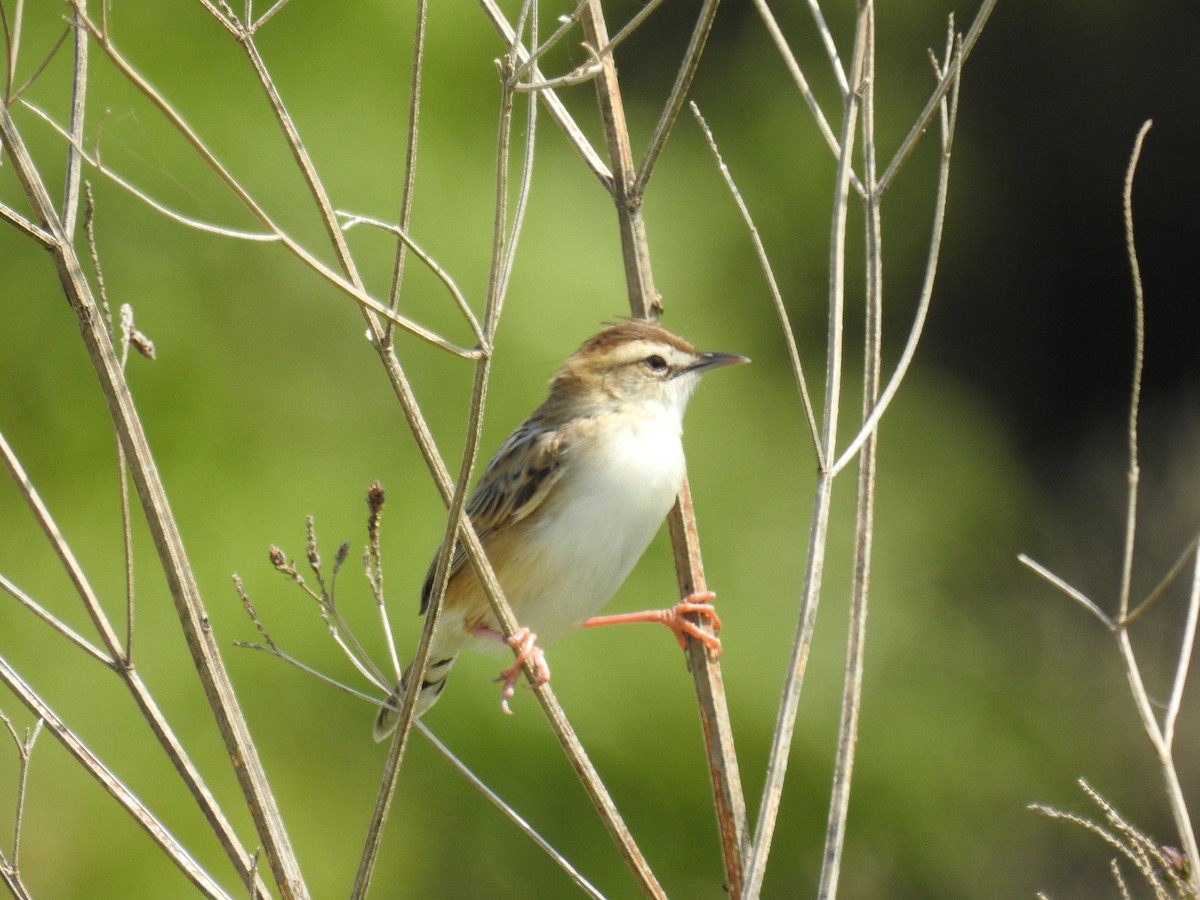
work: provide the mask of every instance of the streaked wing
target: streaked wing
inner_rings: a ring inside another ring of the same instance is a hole
[[[485,548],[490,536],[499,530],[524,518],[541,505],[561,476],[563,459],[569,448],[559,431],[528,420],[508,438],[489,463],[466,507],[466,511]],[[425,613],[432,590],[437,560],[435,556],[430,565],[421,593],[421,613]],[[456,545],[450,566],[451,578],[466,562],[466,552],[461,542]]]

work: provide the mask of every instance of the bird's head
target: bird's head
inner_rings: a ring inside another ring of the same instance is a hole
[[[699,351],[685,340],[648,321],[631,319],[609,327],[590,338],[566,360],[553,381],[550,400],[571,405],[577,415],[617,407],[633,412],[643,408],[648,416],[667,412],[681,416],[689,398],[702,374],[712,369],[749,362],[748,358],[736,354]]]

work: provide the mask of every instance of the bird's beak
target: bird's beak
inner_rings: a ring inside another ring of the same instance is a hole
[[[696,362],[689,367],[686,371],[706,371],[712,369],[742,364],[751,362],[749,358],[738,354],[714,352],[706,352],[700,354]]]

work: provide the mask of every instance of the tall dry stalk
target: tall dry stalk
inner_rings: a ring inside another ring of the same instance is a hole
[[[1193,536],[1178,559],[1150,593],[1134,606],[1132,590],[1135,540],[1138,528],[1140,467],[1139,452],[1139,421],[1145,353],[1145,298],[1136,247],[1133,210],[1133,184],[1144,141],[1152,123],[1147,120],[1138,131],[1126,172],[1122,193],[1126,247],[1132,280],[1134,307],[1134,354],[1126,435],[1128,455],[1124,536],[1116,616],[1106,613],[1098,603],[1030,557],[1022,554],[1020,561],[1091,613],[1111,634],[1124,669],[1133,702],[1156,759],[1167,802],[1176,827],[1184,861],[1182,873],[1193,896],[1200,896],[1200,857],[1195,830],[1175,758],[1176,729],[1200,621],[1200,533]],[[1186,613],[1166,704],[1155,702],[1146,687],[1143,672],[1131,638],[1132,626],[1186,570],[1190,560],[1192,571]]]

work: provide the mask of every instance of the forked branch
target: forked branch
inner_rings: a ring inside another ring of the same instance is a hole
[[[1020,560],[1100,619],[1113,634],[1135,705],[1145,732],[1156,755],[1167,798],[1183,850],[1190,891],[1200,896],[1200,856],[1194,827],[1174,760],[1173,741],[1200,620],[1200,558],[1194,539],[1169,574],[1130,614],[1135,539],[1138,515],[1138,485],[1140,474],[1138,455],[1138,421],[1144,360],[1145,324],[1144,296],[1136,250],[1132,204],[1132,186],[1143,143],[1152,122],[1146,121],[1137,134],[1124,181],[1123,203],[1126,240],[1134,292],[1135,322],[1134,360],[1127,433],[1128,461],[1124,540],[1116,617],[1109,616],[1084,593],[1025,556]],[[1133,621],[1161,595],[1169,581],[1182,572],[1190,555],[1194,565],[1188,594],[1186,615],[1168,701],[1161,720],[1144,682],[1142,671],[1133,647],[1130,631]]]

